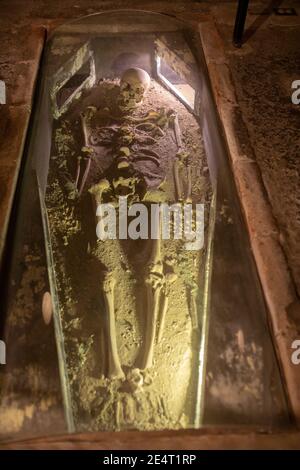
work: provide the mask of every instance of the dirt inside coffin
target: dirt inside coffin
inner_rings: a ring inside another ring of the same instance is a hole
[[[146,335],[146,291],[143,272],[148,260],[151,241],[142,240],[118,242],[117,240],[97,241],[95,212],[91,195],[88,190],[109,172],[118,144],[112,135],[111,145],[95,146],[89,175],[80,198],[74,188],[77,163],[83,143],[79,114],[88,106],[95,106],[99,111],[108,108],[111,115],[116,115],[114,105],[119,89],[117,81],[105,80],[84,94],[57,123],[53,131],[53,142],[46,198],[59,306],[66,356],[66,366],[71,393],[72,409],[77,430],[96,430],[185,428],[193,425],[197,394],[199,340],[201,332],[201,303],[205,248],[199,251],[185,250],[183,240],[162,240],[162,252],[164,271],[176,274],[176,279],[171,286],[169,304],[161,340],[155,344],[153,367],[143,371],[139,369]],[[151,110],[175,110],[178,116],[185,149],[190,153],[193,203],[205,203],[207,221],[211,189],[200,129],[195,117],[170,93],[154,80],[141,107],[133,111],[133,118],[141,117]],[[165,201],[176,202],[173,165],[177,147],[172,128],[162,125],[163,132],[148,146],[160,156],[160,167],[148,159],[134,162],[135,170],[141,172],[150,190],[157,190],[153,199],[162,194]],[[106,378],[105,312],[101,282],[104,269],[111,271],[115,279],[115,311],[118,352],[125,379]],[[189,293],[195,285],[199,286],[197,301],[200,327],[192,329]],[[92,124],[95,131],[105,123],[96,114]],[[123,121],[115,121],[113,125],[119,126]]]

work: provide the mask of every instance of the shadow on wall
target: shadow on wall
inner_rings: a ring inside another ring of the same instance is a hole
[[[273,9],[276,8],[280,7],[280,6],[283,2],[283,0],[272,0],[257,17],[253,23],[247,28],[244,34],[244,38],[243,42],[245,43],[247,41],[260,29],[273,13]]]

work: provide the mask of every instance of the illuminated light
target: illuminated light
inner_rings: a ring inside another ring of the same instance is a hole
[[[184,79],[177,74],[171,67],[169,64],[168,64],[157,55],[156,58],[157,70],[157,74],[159,78],[169,90],[175,94],[179,99],[181,101],[192,111],[194,111],[195,103],[195,98],[196,94],[194,88],[184,81]]]
[[[215,223],[216,209],[217,190],[215,187],[211,203],[208,236],[207,259],[205,270],[205,280],[203,300],[203,312],[202,327],[198,360],[198,377],[197,398],[195,416],[195,428],[200,428],[203,424],[203,418],[205,399],[206,370],[207,358],[208,342],[210,318],[210,290],[212,270],[213,254],[213,244]]]

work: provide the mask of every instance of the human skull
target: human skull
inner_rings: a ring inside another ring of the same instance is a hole
[[[125,111],[133,109],[142,103],[143,98],[150,86],[150,77],[148,73],[144,70],[136,67],[127,69],[123,74],[121,78],[120,85],[119,106],[122,111]]]

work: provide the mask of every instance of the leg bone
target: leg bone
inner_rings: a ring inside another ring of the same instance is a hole
[[[109,378],[123,378],[124,374],[122,370],[118,353],[117,348],[116,330],[115,319],[114,294],[115,278],[113,277],[113,273],[106,273],[102,285],[103,291],[106,310],[106,327],[108,347],[108,369],[107,374]]]
[[[156,331],[160,302],[161,291],[164,284],[163,268],[161,258],[161,235],[160,231],[161,227],[161,216],[159,216],[159,222],[157,228],[157,239],[153,240],[152,245],[153,243],[152,251],[147,269],[146,284],[147,301],[145,343],[142,361],[141,369],[146,369],[152,367],[153,359]]]
[[[188,286],[187,287],[188,294],[189,300],[189,305],[190,315],[191,319],[192,329],[197,329],[198,327],[198,312],[197,303],[198,287],[196,283],[193,284]]]
[[[143,370],[152,367],[154,351],[156,331],[160,302],[160,298],[161,290],[163,285],[163,281],[162,274],[153,270],[149,274],[146,280],[147,303],[146,334],[144,353],[141,368]]]
[[[98,205],[102,203],[103,192],[104,193],[110,190],[110,185],[108,180],[106,179],[101,179],[99,183],[93,186],[89,189],[90,194],[92,195],[94,211],[95,215],[97,213],[97,209]],[[97,215],[96,218],[96,223],[99,224],[103,224],[103,220],[101,215]],[[104,233],[103,226],[103,225],[99,228],[101,229],[101,233]]]
[[[178,119],[178,115],[176,114],[175,114],[173,122],[174,127],[174,131],[177,145],[178,151],[179,153],[182,149],[182,139],[181,132]]]
[[[87,122],[91,117],[95,110],[94,108],[88,108],[85,112],[80,114],[81,123],[83,136],[84,140],[84,146],[82,150],[87,154],[87,160],[86,167],[84,172],[79,190],[79,196],[81,195],[88,177],[89,172],[91,164],[91,158],[93,153],[93,149],[89,145],[89,137],[88,126]],[[78,167],[77,169],[77,176],[76,174],[77,186],[79,180]]]
[[[165,321],[168,308],[171,284],[177,279],[177,275],[174,273],[168,273],[165,277],[165,284],[163,292],[161,298],[161,307],[159,323],[159,328],[158,333],[157,340],[158,344],[161,341],[164,329]]]

